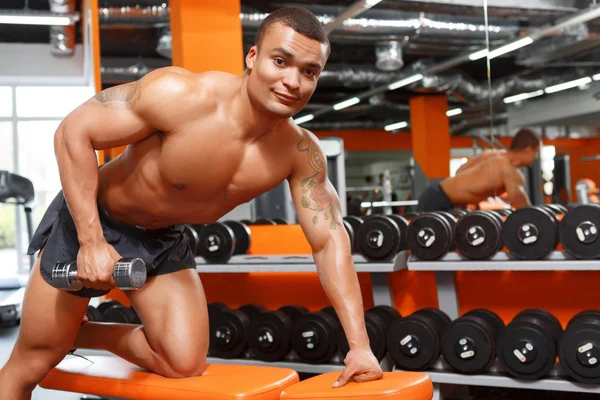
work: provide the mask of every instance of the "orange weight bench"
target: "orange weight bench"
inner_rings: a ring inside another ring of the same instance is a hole
[[[182,399],[224,400],[229,399],[263,399],[267,400],[292,399],[296,400],[321,398],[334,399],[350,398],[354,400],[372,399],[399,400],[430,400],[434,394],[430,378],[423,373],[401,372],[386,373],[382,380],[358,384],[352,382],[341,388],[331,388],[340,372],[327,373],[299,382],[298,374],[293,369],[263,366],[249,366],[229,364],[210,364],[202,377],[175,379],[167,378],[143,370],[119,357],[109,356],[91,356],[86,359],[69,356],[50,372],[40,384],[41,388],[114,398],[143,400]]]

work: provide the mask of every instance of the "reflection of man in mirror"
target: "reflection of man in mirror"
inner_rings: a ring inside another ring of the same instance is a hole
[[[478,203],[497,193],[499,194],[506,193],[508,203],[516,209],[531,205],[530,201],[524,188],[524,177],[519,168],[532,165],[538,155],[541,143],[540,137],[534,132],[528,129],[521,129],[514,137],[508,150],[489,150],[471,159],[457,170],[456,175],[430,185],[419,198],[417,211],[441,211]]]

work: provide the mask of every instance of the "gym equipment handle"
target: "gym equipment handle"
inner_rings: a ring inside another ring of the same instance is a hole
[[[122,258],[116,264],[113,273],[113,277],[118,288],[122,290],[138,290],[144,286],[147,276],[147,272],[145,262],[139,258]],[[77,291],[82,289],[83,285],[77,275],[77,261],[62,261],[55,264],[52,273],[52,285],[60,290],[67,291]]]

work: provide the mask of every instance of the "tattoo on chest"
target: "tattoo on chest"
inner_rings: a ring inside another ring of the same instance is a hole
[[[129,106],[133,105],[140,95],[139,85],[139,81],[136,81],[125,84],[111,87],[102,91],[94,96],[95,99],[106,107],[119,104]]]
[[[300,152],[306,152],[308,157],[308,164],[315,173],[300,180],[300,185],[303,189],[303,196],[301,200],[302,207],[316,212],[312,219],[313,224],[317,225],[320,216],[329,222],[330,229],[334,229],[342,225],[341,218],[341,208],[338,199],[330,192],[326,186],[326,159],[320,149],[314,141],[309,139],[303,139],[297,143],[297,150]]]

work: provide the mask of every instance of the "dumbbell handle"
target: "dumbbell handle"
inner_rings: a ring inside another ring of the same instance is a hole
[[[122,258],[116,264],[113,273],[113,277],[118,288],[122,290],[136,290],[141,288],[145,284],[147,273],[145,262],[139,258]],[[78,291],[84,287],[77,275],[77,261],[62,261],[55,264],[52,273],[52,285],[60,290],[67,291]]]

